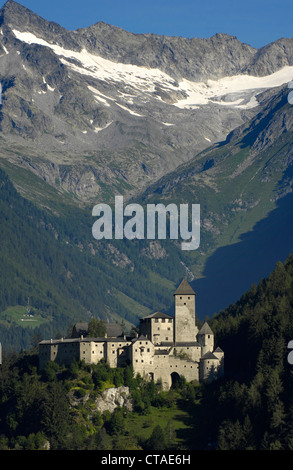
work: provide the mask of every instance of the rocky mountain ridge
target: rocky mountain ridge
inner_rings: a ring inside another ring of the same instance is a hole
[[[209,39],[168,37],[149,34],[134,34],[99,21],[88,28],[68,31],[57,24],[41,18],[16,2],[9,0],[0,11],[0,78],[2,86],[2,102],[0,118],[1,158],[2,166],[8,162],[18,168],[32,172],[60,193],[86,204],[99,200],[111,200],[114,193],[124,194],[126,198],[133,196],[167,173],[190,159],[215,142],[223,141],[232,130],[248,121],[261,109],[260,92],[288,82],[293,77],[293,39],[283,39],[257,50],[231,36],[219,33]]]

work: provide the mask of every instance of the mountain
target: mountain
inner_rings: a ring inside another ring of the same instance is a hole
[[[293,64],[293,39],[282,39],[264,48],[257,50],[231,36],[218,34],[209,39],[189,39],[142,34],[133,34],[100,22],[88,28],[68,31],[55,23],[48,22],[14,1],[9,0],[0,11],[0,64],[2,89],[1,128],[1,159],[8,160],[18,167],[28,169],[60,191],[82,202],[110,199],[114,190],[128,197],[134,195],[157,179],[193,157],[212,143],[224,140],[229,132],[245,122],[258,112],[258,95],[262,90],[288,82],[292,78]]]
[[[0,122],[1,242],[0,247],[1,269],[0,325],[7,344],[25,347],[35,330],[46,337],[60,331],[64,334],[72,322],[97,316],[107,321],[126,321],[128,326],[136,324],[141,316],[156,310],[172,313],[174,290],[186,272],[196,291],[198,316],[212,315],[236,300],[250,285],[269,273],[279,259],[284,259],[293,249],[290,235],[291,221],[292,159],[292,107],[288,103],[288,83],[293,77],[293,39],[281,39],[260,49],[242,43],[235,37],[220,33],[208,39],[159,36],[152,34],[133,34],[100,21],[88,28],[69,31],[40,17],[14,1],[9,0],[0,11],[0,81],[1,85]],[[128,201],[144,204],[151,202],[201,204],[201,241],[199,250],[185,252],[171,240],[126,240],[96,241],[92,235],[92,205],[103,202],[113,204],[115,195],[121,194]],[[23,315],[29,301],[35,313],[36,329],[24,329]]]
[[[293,252],[292,217],[293,107],[288,102],[288,91],[287,86],[265,92],[261,95],[262,109],[249,123],[239,127],[229,134],[225,142],[219,143],[200,153],[193,159],[167,175],[149,187],[141,197],[141,202],[145,204],[161,201],[165,203],[184,201],[201,204],[201,242],[199,250],[190,253],[188,266],[194,277],[193,286],[198,295],[197,306],[200,315],[206,313],[211,315],[233,302],[254,283],[271,272],[276,262],[280,260],[284,261],[289,253]]]

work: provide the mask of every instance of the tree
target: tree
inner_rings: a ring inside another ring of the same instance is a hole
[[[174,445],[174,441],[176,437],[176,432],[175,432],[173,424],[171,420],[169,420],[165,428],[165,432],[167,448],[169,449]]]
[[[61,383],[57,382],[51,382],[48,387],[47,393],[41,404],[42,429],[49,438],[52,450],[65,449],[66,438],[69,430],[70,419],[69,404],[67,400],[65,391]]]
[[[109,422],[108,423],[108,430],[110,435],[115,435],[122,434],[124,430],[125,425],[124,420],[123,412],[122,408],[118,407],[117,407],[112,414],[112,415]]]
[[[106,333],[106,327],[105,323],[101,320],[93,318],[92,318],[89,323],[88,326],[88,336],[91,337],[104,337]]]
[[[160,425],[157,425],[153,430],[151,435],[147,442],[147,448],[151,450],[166,450],[165,434],[163,430]]]

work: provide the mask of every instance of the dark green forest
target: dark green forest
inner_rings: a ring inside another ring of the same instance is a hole
[[[225,351],[225,376],[216,382],[200,384],[186,382],[183,377],[167,392],[161,390],[160,383],[145,383],[140,376],[134,377],[130,366],[112,369],[104,362],[92,366],[74,362],[70,368],[60,367],[50,361],[44,371],[38,371],[36,338],[30,349],[19,354],[5,352],[0,371],[0,448],[33,450],[44,449],[125,450],[208,449],[231,450],[293,450],[293,367],[288,361],[288,343],[293,337],[293,256],[289,256],[284,264],[279,262],[270,276],[251,288],[234,304],[217,314],[210,322],[215,334],[215,342]],[[118,407],[113,413],[108,412],[100,413],[95,410],[95,400],[104,389],[110,385],[116,387],[124,385],[130,388],[133,405],[133,410]],[[177,428],[175,418],[179,412],[185,416],[185,430]],[[169,421],[164,424],[159,414],[169,416]],[[72,396],[76,399],[73,405]]]

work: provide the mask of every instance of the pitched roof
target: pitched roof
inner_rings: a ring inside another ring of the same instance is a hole
[[[142,318],[140,319],[142,320],[150,318],[164,318],[173,319],[173,317],[167,314],[163,313],[159,311],[158,311],[154,313],[149,315]]]
[[[205,322],[200,330],[198,334],[201,335],[203,335],[208,334],[213,335],[213,332],[209,326],[207,322]]]
[[[139,335],[141,336],[132,339],[132,342],[135,343],[137,341],[150,341],[146,336],[142,335]]]
[[[174,295],[181,295],[179,294],[186,295],[195,295],[195,293],[194,291],[186,279],[184,278],[175,292]]]
[[[176,342],[174,346],[177,347],[200,347],[200,343],[199,343],[196,341],[192,342]]]
[[[219,358],[215,356],[212,352],[208,352],[202,356],[201,359],[205,359],[203,360],[210,359],[219,360]]]
[[[121,325],[114,323],[115,324],[107,323],[106,325],[105,323],[107,335],[109,337],[118,337],[123,335],[123,329]]]

